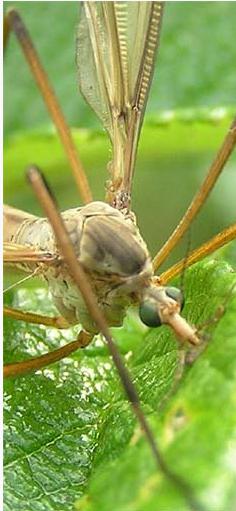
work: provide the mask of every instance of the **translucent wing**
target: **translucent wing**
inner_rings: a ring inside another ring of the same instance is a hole
[[[111,182],[108,189],[108,201],[120,209],[129,207],[134,166],[139,136],[154,68],[156,52],[158,46],[163,8],[163,2],[121,2],[84,2],[82,9],[78,35],[77,56],[80,89],[85,98],[101,120],[109,134],[113,148],[113,158],[109,165],[109,170],[111,174]]]

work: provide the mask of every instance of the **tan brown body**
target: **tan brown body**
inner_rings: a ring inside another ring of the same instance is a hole
[[[99,304],[110,326],[121,326],[127,308],[131,303],[139,301],[144,288],[149,287],[153,271],[150,257],[145,243],[139,233],[133,214],[126,217],[119,211],[102,202],[92,202],[86,206],[65,211],[62,216],[76,252],[78,259],[89,276]],[[4,242],[8,242],[42,251],[56,257],[55,263],[51,266],[40,263],[42,276],[48,281],[50,292],[59,311],[70,324],[81,323],[84,329],[89,332],[95,333],[97,330],[88,312],[81,294],[78,288],[74,283],[61,259],[52,229],[47,219],[37,217],[5,205],[4,212]],[[33,272],[37,263],[25,263],[19,266],[26,272]]]

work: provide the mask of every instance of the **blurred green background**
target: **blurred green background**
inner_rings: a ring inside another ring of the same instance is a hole
[[[166,2],[159,58],[139,149],[133,192],[133,207],[138,217],[139,226],[152,254],[161,246],[177,223],[203,178],[230,123],[235,106],[236,76],[235,66],[236,60],[235,32],[236,20],[236,4],[232,2]],[[30,163],[36,163],[42,167],[54,189],[61,208],[77,206],[80,201],[63,152],[53,129],[42,101],[19,48],[13,35],[10,40],[5,62],[4,85],[5,169],[5,201],[32,212],[41,213],[31,191],[25,182],[24,169]],[[76,128],[75,135],[81,157],[88,174],[95,198],[102,199],[106,174],[106,165],[111,155],[108,139],[94,115],[79,94],[76,74],[75,53],[76,26],[78,18],[78,2],[17,2],[17,7],[26,23],[56,91],[70,125]],[[191,249],[205,240],[236,219],[234,211],[236,179],[235,169],[236,159],[233,155],[203,212],[196,220],[191,230]],[[187,237],[168,261],[168,265],[187,251],[188,243]],[[4,8],[12,7],[13,2],[4,2]]]

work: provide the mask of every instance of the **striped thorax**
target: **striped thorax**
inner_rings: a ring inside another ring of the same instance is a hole
[[[145,243],[140,234],[133,214],[124,215],[116,209],[103,202],[93,202],[83,207],[71,209],[64,212],[62,216],[79,260],[90,279],[99,304],[110,326],[121,326],[127,307],[132,303],[136,303],[140,301],[144,291],[149,286],[153,272],[151,260]],[[8,231],[5,236],[5,241],[10,241],[9,236],[14,243],[38,249],[55,256],[55,261],[53,265],[44,265],[40,263],[42,269],[41,274],[48,281],[50,292],[59,311],[71,325],[80,322],[85,330],[94,333],[98,330],[88,312],[81,294],[78,288],[72,280],[61,258],[52,229],[47,219],[35,217],[9,207],[8,217],[15,215],[15,223],[10,229],[8,224]],[[36,263],[24,263],[21,267],[24,271],[31,272],[35,267]]]

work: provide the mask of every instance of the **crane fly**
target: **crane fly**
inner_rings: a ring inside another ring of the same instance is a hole
[[[75,177],[84,206],[71,209],[59,214],[55,202],[42,174],[35,165],[28,170],[28,178],[47,217],[40,218],[9,206],[4,207],[4,262],[29,274],[39,274],[47,281],[51,295],[61,316],[54,318],[41,316],[6,307],[4,312],[12,318],[62,328],[80,323],[82,328],[77,340],[58,350],[30,360],[9,364],[5,368],[5,376],[15,376],[39,369],[66,356],[79,348],[85,348],[98,332],[103,333],[129,399],[150,444],[154,457],[168,478],[180,488],[189,504],[194,508],[198,505],[187,485],[165,463],[153,439],[151,431],[141,408],[136,390],[115,346],[108,327],[122,325],[127,308],[132,304],[138,307],[141,321],[149,327],[169,326],[181,342],[197,346],[202,342],[197,327],[188,323],[182,316],[183,297],[180,290],[167,284],[172,277],[234,238],[236,233],[236,225],[228,228],[164,273],[157,277],[155,272],[180,240],[203,205],[230,155],[236,142],[236,121],[232,123],[202,185],[184,216],[167,242],[152,261],[145,242],[139,231],[131,200],[133,177],[138,143],[159,45],[163,11],[163,2],[84,2],[81,12],[77,45],[77,61],[80,89],[85,99],[96,113],[108,133],[112,146],[112,159],[109,163],[105,202],[93,200],[89,185],[70,133],[54,93],[19,14],[13,9],[8,12],[5,22],[5,43],[11,30],[15,32],[57,129]]]

